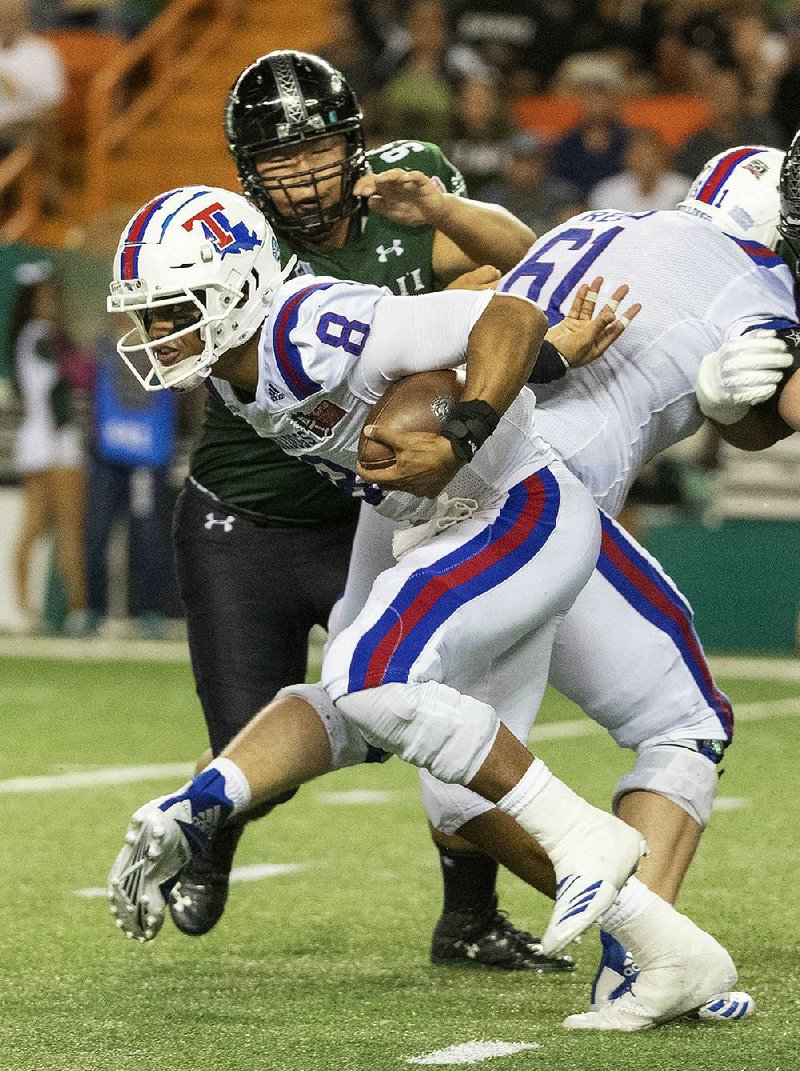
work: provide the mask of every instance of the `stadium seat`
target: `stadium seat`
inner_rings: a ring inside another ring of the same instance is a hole
[[[633,126],[644,126],[657,130],[671,147],[678,147],[693,133],[705,126],[709,116],[708,106],[701,98],[680,94],[671,95],[660,94],[648,97],[632,97],[623,102],[622,114],[625,121]],[[554,140],[579,121],[580,113],[579,97],[567,95],[544,94],[521,97],[517,100],[514,107],[516,121],[523,127],[534,131],[546,140]]]

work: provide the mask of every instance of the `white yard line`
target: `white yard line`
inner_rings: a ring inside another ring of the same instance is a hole
[[[420,1056],[406,1058],[406,1063],[413,1065],[444,1066],[472,1065],[501,1056],[513,1055],[521,1051],[539,1049],[540,1045],[535,1043],[488,1041],[475,1040],[469,1042],[458,1044]]]
[[[114,785],[171,778],[185,778],[191,775],[194,766],[187,763],[108,768],[46,776],[22,777],[0,781],[0,794],[51,791],[65,789]],[[800,715],[800,698],[785,698],[775,701],[738,704],[736,708],[736,722],[759,721],[774,717],[792,717]],[[533,728],[532,741],[554,741],[584,737],[604,732],[597,724],[587,719],[579,718]],[[354,790],[347,792],[319,793],[317,798],[324,803],[364,803],[387,802],[392,793],[379,790]]]
[[[308,864],[274,864],[262,863],[233,868],[230,875],[231,883],[251,882],[268,878],[296,873],[308,868]],[[89,887],[75,890],[74,895],[86,898],[105,898],[107,894],[107,887]]]
[[[321,792],[316,794],[317,802],[336,805],[342,804],[347,805],[356,805],[388,802],[397,796],[396,792],[389,790],[350,790],[346,791]]]
[[[739,810],[748,807],[751,803],[750,799],[743,797],[737,797],[717,796],[713,803],[713,810],[716,812],[730,812]]]

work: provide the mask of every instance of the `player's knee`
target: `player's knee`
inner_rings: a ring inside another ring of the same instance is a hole
[[[383,753],[379,755],[363,736],[357,725],[345,718],[320,684],[300,684],[286,687],[277,694],[276,699],[291,696],[296,696],[304,700],[317,714],[327,734],[331,756],[331,771],[368,762],[383,761],[390,756]]]
[[[446,784],[432,776],[427,770],[420,771],[420,791],[422,803],[429,821],[433,827],[443,833],[450,835],[457,833],[466,823],[491,809],[493,805],[475,793],[457,784]]]
[[[622,777],[616,788],[613,801],[614,812],[618,810],[619,802],[625,794],[635,791],[651,792],[669,799],[684,810],[704,829],[710,817],[719,779],[718,768],[715,761],[702,752],[696,740],[642,743],[637,750],[637,760],[634,769]]]
[[[427,769],[441,781],[465,784],[472,780],[490,752],[499,724],[493,708],[436,681],[412,684],[393,683],[343,696],[337,700],[337,705],[348,719],[356,723],[365,737],[374,745],[396,754],[414,765]]]

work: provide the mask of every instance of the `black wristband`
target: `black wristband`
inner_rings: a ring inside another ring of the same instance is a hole
[[[442,424],[440,433],[450,441],[455,456],[461,460],[469,462],[477,451],[496,428],[500,417],[490,404],[482,400],[471,400],[454,404],[450,409]]]
[[[786,383],[800,367],[800,326],[781,329],[776,332],[777,337],[785,343],[793,359],[792,364],[782,370],[782,379],[777,387],[776,392],[779,395]]]
[[[566,373],[569,366],[555,346],[547,340],[543,340],[535,363],[528,381],[531,384],[546,384],[562,378]]]

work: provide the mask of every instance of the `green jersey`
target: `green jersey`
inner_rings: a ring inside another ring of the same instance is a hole
[[[308,465],[284,454],[272,440],[259,437],[249,424],[236,416],[210,391],[200,436],[191,458],[190,475],[224,504],[264,524],[278,526],[308,526],[337,523],[356,515],[359,501],[348,497]],[[324,275],[383,286],[400,296],[427,293],[436,288],[432,268],[433,227],[398,224],[375,212],[367,212],[361,230],[340,249],[325,249],[279,239],[283,264],[295,253],[298,259],[293,275]],[[436,145],[412,141],[396,141],[368,153],[371,168],[376,174],[398,166],[420,171],[441,181],[447,191],[462,196],[466,193],[462,177]]]

